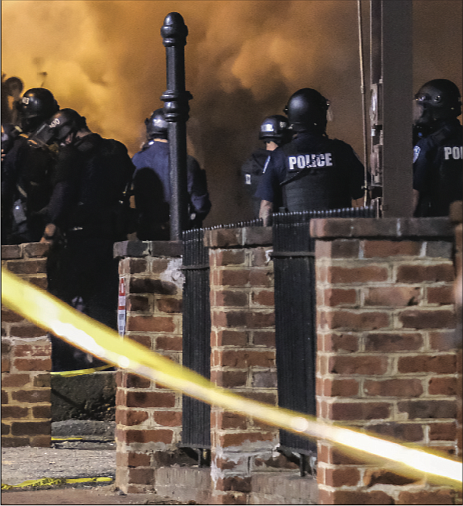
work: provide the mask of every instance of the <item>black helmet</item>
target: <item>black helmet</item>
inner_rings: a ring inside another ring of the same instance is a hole
[[[156,138],[160,138],[167,139],[167,133],[168,127],[164,112],[165,111],[161,108],[154,111],[149,118],[145,119],[146,131],[148,140]]]
[[[309,88],[303,88],[294,93],[290,98],[284,111],[287,115],[290,123],[294,131],[310,130],[315,131],[320,133],[324,133],[326,129],[327,117],[327,111],[329,107],[329,101],[316,90]]]
[[[292,132],[289,129],[290,125],[288,120],[285,116],[279,115],[273,115],[266,118],[262,123],[260,127],[259,140],[272,141],[278,144],[284,143],[289,141]]]
[[[82,116],[74,110],[69,108],[65,108],[56,113],[48,122],[48,127],[50,132],[51,138],[50,140],[56,140],[60,142],[63,142],[69,134],[74,133],[87,126],[85,117]]]
[[[53,95],[48,89],[42,88],[32,88],[25,92],[22,98],[18,101],[17,106],[20,114],[21,122],[21,126],[24,131],[29,132],[36,128],[59,110],[59,106]]]
[[[459,89],[452,81],[445,79],[436,79],[428,82],[423,85],[415,96],[415,102],[416,106],[415,113],[415,124],[420,125],[430,125],[438,120],[458,117],[461,113],[461,95]]]

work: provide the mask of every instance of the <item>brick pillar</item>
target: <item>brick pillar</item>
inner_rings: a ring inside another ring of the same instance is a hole
[[[211,380],[221,387],[229,388],[238,393],[252,399],[273,404],[277,401],[275,356],[273,274],[273,264],[268,257],[271,241],[271,228],[215,229],[206,233],[205,242],[210,248],[211,308]],[[273,457],[273,449],[278,442],[278,430],[245,416],[229,412],[214,406],[211,413],[212,460],[211,465],[212,488],[211,501],[216,504],[248,504],[251,491],[251,471],[264,468]]]
[[[456,390],[462,374],[457,374],[456,353],[452,334],[455,324],[453,292],[454,270],[452,261],[453,231],[448,219],[390,219],[325,219],[312,221],[312,234],[316,239],[316,267],[318,302],[317,416],[321,419],[371,431],[385,438],[396,438],[408,443],[415,443],[452,454],[457,452],[456,415]],[[318,476],[320,504],[453,504],[455,491],[447,487],[435,486],[425,480],[418,481],[395,474],[393,465],[370,464],[345,456],[326,442],[319,442]]]
[[[167,389],[147,379],[119,370],[116,379],[116,437],[117,451],[116,486],[125,493],[141,493],[153,490],[155,482],[155,470],[161,466],[178,463],[177,445],[180,441],[182,394]],[[181,271],[181,244],[176,242],[151,242],[130,241],[115,244],[115,255],[120,258],[119,273],[126,283],[127,311],[126,335],[139,343],[180,363],[182,359],[182,295],[183,275]]]
[[[50,392],[51,344],[46,332],[9,309],[2,306],[2,445],[6,447],[26,446],[49,447],[51,442],[51,413]],[[42,289],[47,289],[46,262],[47,245],[36,243],[2,246],[2,266]]]
[[[457,313],[457,329],[455,338],[457,349],[457,371],[462,376],[462,357],[463,335],[463,306],[462,308],[463,272],[462,260],[463,252],[463,217],[462,202],[459,201],[452,204],[450,211],[450,218],[455,227],[455,257],[454,261],[455,265],[456,277],[454,288],[456,315]],[[461,460],[463,454],[462,443],[463,428],[462,425],[462,381],[457,382],[457,427],[458,455]],[[459,499],[461,504],[461,492],[460,490]]]

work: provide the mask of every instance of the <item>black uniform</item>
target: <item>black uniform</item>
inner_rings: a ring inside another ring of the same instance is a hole
[[[2,244],[16,244],[39,241],[42,236],[47,221],[46,216],[46,208],[52,192],[52,180],[55,162],[55,156],[49,148],[34,148],[28,145],[26,137],[22,135],[15,139],[2,162]]]
[[[118,264],[113,255],[113,243],[121,238],[118,223],[121,199],[133,173],[133,166],[124,145],[116,141],[102,138],[97,134],[89,134],[75,144],[63,147],[59,154],[54,190],[49,207],[50,223],[57,225],[64,235],[64,241],[50,254],[48,273],[50,291],[73,307],[113,329],[117,329],[117,317]],[[70,358],[69,345],[56,338],[53,342],[53,368],[60,370],[87,366],[82,353],[73,351]]]
[[[414,179],[413,186],[415,190],[419,191],[419,200],[415,213],[415,217],[448,216],[450,203],[454,201],[463,199],[463,168],[462,149],[463,129],[457,118],[441,120],[437,129],[431,134],[418,140],[414,148]]]
[[[241,168],[241,172],[244,184],[252,200],[253,209],[255,217],[258,218],[259,215],[260,201],[255,195],[260,181],[267,168],[270,158],[271,151],[261,148],[259,148],[251,154],[251,155],[244,163]]]
[[[169,218],[171,198],[171,190],[169,172],[169,147],[168,143],[151,140],[146,144],[142,150],[133,156],[133,163],[136,168],[133,179],[133,188],[138,216],[137,235],[140,240],[169,240],[170,235],[169,226]],[[196,159],[188,154],[187,159],[187,188],[189,200],[190,227],[200,227],[211,208],[205,171],[201,169]]]
[[[302,131],[288,144],[274,151],[256,194],[259,199],[275,203],[282,200],[285,208],[289,211],[320,210],[347,207],[351,207],[351,199],[357,199],[363,197],[364,168],[351,146],[342,141],[335,139],[330,139],[326,136]]]

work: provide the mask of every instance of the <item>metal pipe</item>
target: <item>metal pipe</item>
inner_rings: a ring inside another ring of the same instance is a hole
[[[169,143],[171,196],[170,213],[170,240],[181,240],[182,231],[187,228],[188,218],[187,166],[186,131],[186,122],[189,116],[189,106],[188,102],[193,96],[185,88],[185,77],[184,48],[188,30],[180,13],[172,12],[166,16],[161,31],[166,52],[166,65],[167,89],[160,99],[165,102],[164,107],[165,116],[168,123],[168,139]]]

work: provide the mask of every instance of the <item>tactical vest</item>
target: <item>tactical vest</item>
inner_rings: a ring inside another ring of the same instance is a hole
[[[293,142],[282,147],[285,154],[285,161],[287,177],[281,184],[283,193],[284,205],[289,212],[296,212],[310,210],[318,210],[350,207],[351,203],[348,182],[339,167],[339,157],[335,142],[329,143],[326,152],[314,152],[310,153],[299,151]]]
[[[463,130],[461,124],[457,130],[447,125],[428,137],[429,141],[429,150],[435,149],[435,154],[436,170],[428,189],[422,193],[416,215],[422,217],[443,216],[447,216],[449,212],[450,203],[459,200],[463,200],[463,153],[462,142]]]

